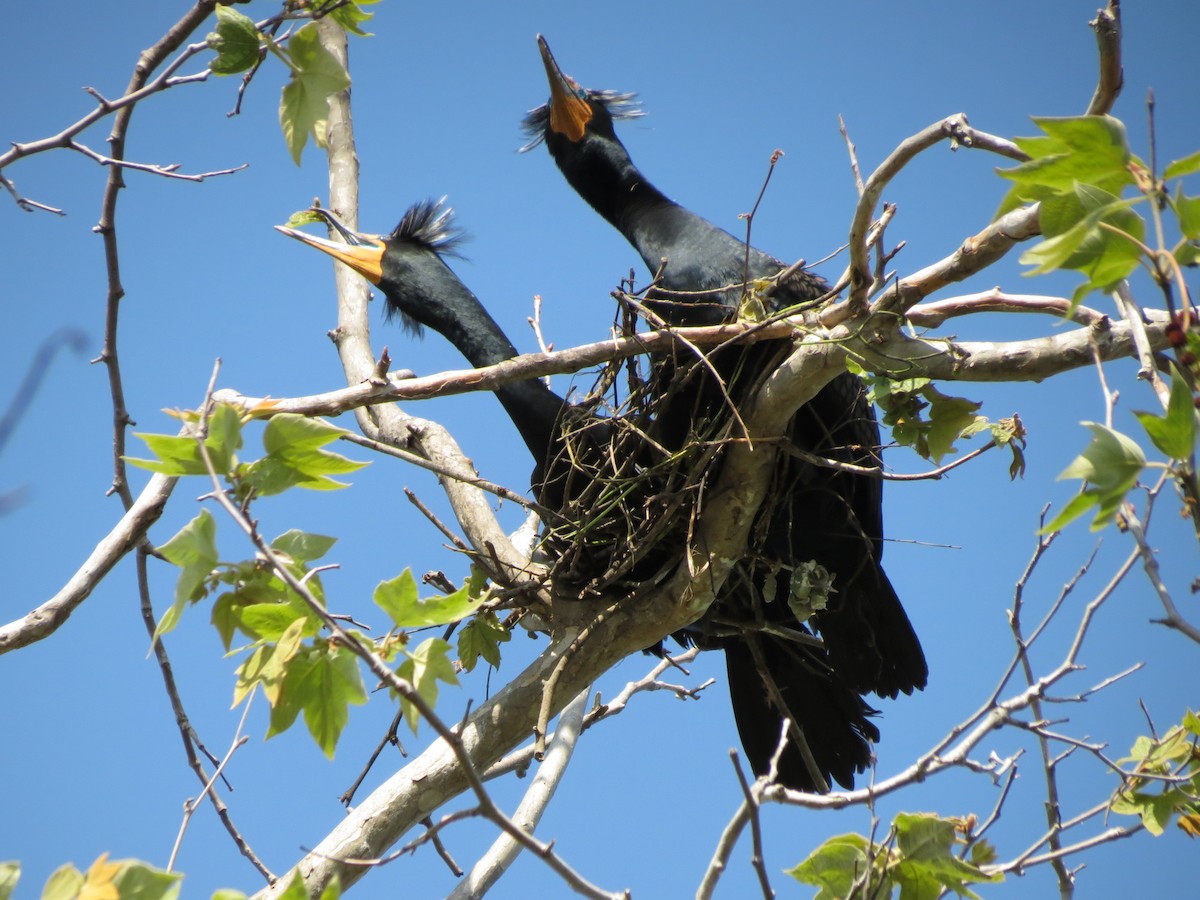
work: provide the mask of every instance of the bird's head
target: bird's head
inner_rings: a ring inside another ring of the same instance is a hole
[[[388,235],[366,234],[351,230],[329,211],[317,208],[313,210],[342,240],[323,239],[286,226],[275,226],[277,230],[329,255],[348,266],[379,288],[386,298],[386,315],[388,319],[399,316],[404,328],[417,335],[430,316],[430,301],[445,295],[437,289],[440,282],[450,281],[460,284],[441,258],[445,255],[457,255],[457,247],[463,238],[463,233],[454,226],[452,209],[444,205],[444,198],[439,201],[427,200],[416,203],[408,209],[395,229]]]
[[[544,141],[554,156],[559,157],[560,149],[569,144],[578,146],[590,135],[616,141],[613,125],[614,119],[634,118],[643,115],[636,103],[634,94],[584,89],[560,69],[544,37],[539,34],[537,40],[550,89],[550,98],[547,103],[529,112],[521,125],[529,140],[521,152],[532,149]]]

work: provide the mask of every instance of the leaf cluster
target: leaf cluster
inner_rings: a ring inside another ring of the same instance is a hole
[[[1163,268],[1156,252],[1146,245],[1147,222],[1133,208],[1149,200],[1174,212],[1180,236],[1168,253],[1182,267],[1200,263],[1200,198],[1186,195],[1180,180],[1173,195],[1166,188],[1166,181],[1200,172],[1200,152],[1169,164],[1160,179],[1130,149],[1124,124],[1109,115],[1033,119],[1043,135],[1015,139],[1018,146],[1031,158],[1025,163],[998,173],[1014,183],[998,210],[997,217],[1025,203],[1039,202],[1043,240],[1023,254],[1020,261],[1033,267],[1027,275],[1038,275],[1061,269],[1077,270],[1086,280],[1073,292],[1072,307],[1093,291],[1110,291],[1141,263],[1147,263],[1161,280]],[[1121,196],[1131,186],[1138,192],[1129,198]]]
[[[144,862],[133,859],[110,861],[106,852],[93,862],[84,873],[71,863],[64,864],[48,878],[41,895],[42,900],[75,900],[80,897],[89,900],[124,900],[131,897],[140,900],[174,900],[179,894],[182,875],[158,869]],[[20,866],[14,862],[0,863],[0,900],[9,900],[20,878]]]
[[[279,115],[284,138],[294,162],[299,165],[303,150],[310,135],[317,147],[326,147],[328,97],[349,87],[350,79],[343,64],[320,44],[315,23],[311,22],[294,31],[287,40],[276,40],[273,34],[261,31],[252,19],[228,6],[217,6],[216,11],[216,30],[207,36],[207,44],[217,53],[209,67],[214,74],[225,75],[253,72],[269,52],[281,59],[290,71],[290,77],[282,92]],[[315,19],[327,16],[355,35],[369,37],[360,26],[374,15],[361,8],[379,0],[356,0],[352,2],[326,0],[307,4],[310,16]]]
[[[1156,836],[1162,834],[1172,818],[1176,818],[1176,825],[1191,837],[1200,837],[1200,718],[1192,711],[1187,711],[1180,725],[1172,728],[1160,738],[1144,736],[1138,738],[1127,757],[1118,762],[1134,764],[1134,772],[1114,795],[1110,805],[1112,811],[1119,814],[1139,816],[1146,829]]]
[[[958,442],[986,430],[997,444],[1009,447],[1014,457],[1009,474],[1014,478],[1024,472],[1024,431],[1017,417],[992,422],[976,414],[983,404],[942,393],[929,378],[917,377],[898,379],[882,374],[870,372],[853,360],[847,359],[847,368],[866,383],[869,399],[883,411],[882,423],[890,427],[896,444],[910,447],[923,458],[938,464],[948,455],[958,452]]]
[[[931,814],[902,813],[897,815],[886,839],[878,844],[859,834],[845,834],[830,838],[799,864],[788,871],[798,882],[819,887],[815,900],[839,900],[851,897],[891,898],[898,889],[903,900],[935,900],[949,890],[960,896],[978,898],[968,884],[1003,882],[1002,874],[985,872],[984,867],[995,861],[995,850],[984,840],[968,841],[962,834],[966,830],[964,820],[940,818]]]
[[[357,630],[332,630],[320,573],[311,567],[333,548],[336,538],[293,530],[279,536],[251,559],[223,562],[217,548],[215,518],[204,509],[159,549],[166,560],[181,568],[172,605],[157,624],[156,641],[176,627],[185,608],[212,597],[211,620],[226,651],[246,654],[236,673],[235,706],[259,688],[272,706],[268,737],[289,729],[301,714],[316,744],[331,757],[352,706],[367,701],[356,650],[364,647],[390,663],[399,661],[396,670],[431,707],[437,700],[439,683],[458,684],[451,645],[442,638],[429,638],[412,650],[408,648],[410,630],[455,623],[478,611],[487,579],[478,571],[459,591],[422,600],[410,569],[378,585],[372,598],[393,623],[390,632],[374,642]],[[252,461],[239,460],[246,418],[231,406],[218,405],[206,421],[204,436],[141,435],[156,458],[129,462],[166,475],[205,475],[225,483],[224,493],[245,512],[256,499],[295,487],[324,490],[346,486],[329,476],[353,472],[364,465],[323,449],[344,432],[321,420],[281,413],[268,421],[261,437],[265,455]],[[458,653],[462,668],[472,670],[480,658],[499,666],[499,645],[511,637],[492,611],[483,611],[460,631]],[[406,719],[415,732],[418,724],[416,708],[401,697]],[[234,649],[235,638],[247,643]]]

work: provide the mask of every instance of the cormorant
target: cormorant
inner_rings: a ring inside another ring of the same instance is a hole
[[[413,205],[389,235],[367,235],[351,231],[328,212],[323,217],[341,234],[345,243],[328,240],[279,225],[276,229],[342,261],[379,288],[385,296],[387,319],[398,317],[406,330],[417,335],[425,325],[445,336],[475,368],[492,365],[517,356],[517,350],[485,308],[442,259],[442,255],[454,255],[462,236],[453,225],[452,210],[428,199]],[[503,383],[494,391],[535,460],[534,492],[540,502],[556,511],[561,505],[561,479],[556,477],[554,490],[546,484],[546,472],[561,445],[560,418],[569,405],[539,379]]]
[[[873,712],[859,695],[871,692],[888,697],[925,687],[928,670],[920,643],[881,565],[882,545],[881,483],[876,479],[809,464],[782,453],[775,482],[751,537],[752,555],[763,561],[740,580],[732,576],[707,618],[695,624],[698,644],[725,648],[734,711],[744,748],[756,774],[767,772],[786,715],[799,726],[822,774],[848,787],[870,761],[869,741],[879,740],[878,730],[865,717]],[[585,90],[561,72],[542,36],[537,37],[551,92],[549,102],[526,115],[527,150],[543,141],[569,184],[632,244],[657,279],[646,299],[651,310],[672,325],[710,324],[733,319],[750,281],[782,273],[785,263],[756,249],[667,198],[636,167],[614,131],[614,119],[638,115],[630,94]],[[796,447],[836,461],[874,468],[880,464],[878,427],[860,381],[847,372],[830,383],[792,418],[788,437]],[[824,640],[823,652],[780,635],[805,629],[790,608],[794,576],[814,562],[834,577],[827,607],[808,619]],[[741,370],[741,392],[780,350],[762,342],[748,348],[718,351],[717,369],[724,379]],[[778,284],[767,305],[771,312],[823,296],[829,288],[819,276],[798,269]],[[779,779],[791,788],[821,789],[793,739],[779,762]],[[711,621],[740,617],[746,624],[738,634],[705,635]],[[710,377],[694,395],[711,408],[727,402]],[[667,406],[668,428],[688,434],[677,407]],[[711,415],[715,410],[696,409],[688,414]]]

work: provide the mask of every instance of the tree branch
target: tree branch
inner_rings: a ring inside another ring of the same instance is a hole
[[[133,504],[110,533],[103,538],[75,574],[57,594],[23,617],[0,628],[0,655],[42,640],[57,630],[117,563],[140,542],[148,529],[159,518],[176,482],[176,478],[155,474]]]

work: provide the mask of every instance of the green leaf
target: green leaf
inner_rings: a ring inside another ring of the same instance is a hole
[[[290,729],[300,714],[303,702],[303,692],[297,688],[310,668],[315,665],[315,656],[311,653],[304,653],[293,660],[286,673],[293,679],[292,689],[284,691],[282,681],[275,698],[272,702],[270,719],[266,737],[271,738]]]
[[[1091,444],[1058,476],[1059,480],[1071,478],[1083,479],[1087,483],[1081,496],[1089,498],[1085,501],[1078,496],[1043,529],[1042,534],[1058,530],[1092,506],[1097,504],[1098,510],[1091,526],[1092,531],[1101,529],[1112,521],[1128,490],[1133,487],[1146,461],[1140,447],[1126,436],[1099,423],[1082,422],[1093,434]]]
[[[155,640],[175,627],[186,604],[197,601],[207,593],[206,583],[218,561],[215,543],[215,521],[207,510],[203,510],[165,544],[158,549],[168,561],[182,569],[176,584],[174,603],[160,619],[154,635]]]
[[[335,871],[331,878],[322,891],[320,896],[320,900],[339,900],[342,893],[342,888],[339,876]],[[374,3],[374,0],[369,1]]]
[[[960,843],[954,821],[927,814],[899,813],[893,823],[897,835],[896,844],[901,860],[894,873],[901,887],[902,896],[925,897],[936,900],[946,888],[961,896],[972,897],[977,896],[965,886],[972,883],[994,883],[1003,881],[1003,875],[984,873],[978,866],[960,859],[952,851]]]
[[[138,467],[170,476],[203,475],[209,472],[201,454],[195,437],[183,435],[146,434],[134,433],[141,438],[157,459],[147,460],[125,457],[126,461]],[[240,416],[231,406],[223,404],[217,406],[208,423],[209,431],[204,443],[214,470],[219,475],[227,475],[233,466],[233,454],[241,447]]]
[[[235,463],[235,455],[242,445],[240,413],[233,407],[227,404],[218,404],[207,422],[208,433],[204,444],[215,471],[223,476],[231,472]]]
[[[20,878],[20,866],[18,862],[14,861],[5,861],[0,863],[0,900],[9,900]]]
[[[1037,534],[1049,534],[1063,529],[1073,521],[1081,516],[1098,503],[1098,499],[1094,494],[1082,493],[1073,498],[1064,507],[1049,523],[1039,530]]]
[[[1182,724],[1185,729],[1194,736],[1200,737],[1200,719],[1195,712],[1190,710],[1185,713]]]
[[[995,847],[986,840],[981,839],[971,846],[970,855],[972,864],[978,866],[982,866],[994,864],[1000,856]]]
[[[266,425],[262,439],[264,448],[270,454],[274,455],[292,450],[315,449],[322,447],[338,439],[346,431],[319,418],[314,418],[292,413],[282,413],[271,418]]]
[[[246,900],[246,895],[242,892],[238,890],[229,888],[220,888],[213,892],[210,900]]]
[[[246,485],[262,496],[274,495],[293,486],[321,490],[338,489],[347,486],[326,476],[333,474],[351,473],[367,465],[320,449],[346,432],[322,420],[291,414],[281,414],[272,418],[264,431],[263,443],[268,455],[243,468],[242,477]]]
[[[227,6],[218,6],[216,10],[217,22],[216,31],[208,34],[206,40],[208,46],[216,52],[218,56],[209,64],[213,74],[224,76],[247,70],[257,63],[260,53],[260,35],[251,19]]]
[[[832,900],[847,897],[856,879],[867,867],[869,842],[863,836],[856,834],[844,834],[828,839],[802,862],[785,873],[800,882],[819,887],[815,900]]]
[[[298,612],[292,605],[284,603],[259,603],[241,607],[237,616],[238,625],[252,638],[271,641],[278,640],[298,620],[302,620],[302,633],[307,636],[312,636],[319,632],[319,624]]]
[[[1200,243],[1193,241],[1181,241],[1173,251],[1173,255],[1181,267],[1192,267],[1200,265]]]
[[[42,900],[76,900],[84,884],[84,875],[73,865],[69,863],[62,866],[53,873],[47,881],[42,893]]]
[[[157,459],[147,460],[124,456],[125,461],[137,467],[170,476],[201,475],[207,472],[195,438],[188,436],[134,433],[134,436],[142,439]]]
[[[1163,179],[1168,179],[1177,178],[1196,173],[1200,170],[1200,150],[1181,159],[1171,162],[1166,168],[1163,175]]]
[[[321,652],[315,654],[298,679],[286,679],[284,689],[286,693],[295,691],[298,695],[295,699],[303,708],[305,723],[316,743],[329,758],[333,758],[338,739],[348,720],[348,705],[362,705],[367,699],[358,664],[358,657],[347,647],[330,644]]]
[[[134,859],[119,860],[120,869],[112,880],[121,900],[173,900],[179,895],[183,875],[158,869],[144,862]]]
[[[373,601],[386,612],[397,628],[414,628],[435,625],[443,625],[458,621],[471,613],[475,607],[467,585],[449,595],[439,596],[422,601],[418,599],[416,583],[410,568],[406,568],[400,575],[389,581],[382,582],[377,586],[373,595]]]
[[[285,223],[285,227],[295,229],[311,224],[326,224],[326,219],[311,208],[293,213]]]
[[[293,561],[299,563],[307,563],[323,557],[337,541],[336,537],[314,534],[292,529],[275,539],[271,545],[272,549],[289,557]]]
[[[1131,157],[1123,124],[1111,116],[1081,116],[1077,117],[1034,117],[1033,122],[1046,134],[1045,138],[1018,138],[1015,143],[1033,159],[1012,169],[1002,170],[999,174],[1021,184],[1067,191],[1075,181],[1117,187],[1134,182],[1126,167]]]
[[[1200,197],[1190,197],[1183,194],[1181,184],[1171,202],[1179,222],[1180,231],[1185,238],[1191,240],[1200,239]]]
[[[297,872],[279,896],[279,900],[310,900],[308,892],[303,880],[299,872]]]
[[[328,96],[349,87],[350,79],[341,63],[320,44],[315,23],[310,23],[297,31],[288,41],[288,50],[294,67],[291,80],[283,89],[280,111],[280,120],[285,140],[295,163],[299,165],[303,149],[310,134],[318,147],[325,147],[328,115]]]
[[[975,423],[976,419],[975,413],[980,409],[982,404],[958,397],[953,397],[942,394],[931,385],[922,390],[922,396],[930,402],[929,419],[930,425],[927,436],[929,456],[939,465],[943,457],[955,450],[954,445],[965,430]]]
[[[432,707],[436,704],[439,690],[438,680],[457,686],[458,680],[449,656],[450,645],[442,638],[428,638],[411,653],[406,652],[408,658],[397,670],[397,675],[411,683],[418,694]],[[420,717],[414,705],[402,699],[401,703],[406,721],[413,732],[417,733]]]
[[[1102,287],[1124,278],[1135,268],[1141,256],[1140,242],[1144,238],[1145,226],[1141,218],[1128,207],[1141,199],[1121,200],[1095,186],[1080,183],[1075,185],[1075,194],[1086,214],[1067,230],[1046,239],[1021,255],[1020,262],[1036,267],[1025,274],[1030,276],[1043,274],[1061,268],[1074,269],[1086,273],[1093,284]]]
[[[378,0],[357,0],[357,2],[347,4],[333,9],[328,16],[339,24],[348,32],[358,36],[367,37],[374,36],[358,28],[360,23],[370,20],[374,14],[366,12],[358,7],[368,4],[378,2]],[[328,5],[333,5],[338,0],[329,0]]]
[[[1192,455],[1196,444],[1197,426],[1196,422],[1197,414],[1191,389],[1182,377],[1175,375],[1171,380],[1171,389],[1166,416],[1159,416],[1149,412],[1135,411],[1137,417],[1158,449],[1172,460],[1187,460]]]
[[[480,656],[493,668],[499,668],[501,661],[499,644],[511,641],[511,633],[499,621],[494,613],[489,611],[477,615],[458,632],[458,658],[465,671],[472,672]]]

